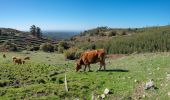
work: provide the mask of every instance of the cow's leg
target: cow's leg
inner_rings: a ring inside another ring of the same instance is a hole
[[[85,65],[84,71],[86,71],[86,67],[88,66]]]
[[[104,70],[106,70],[106,65],[104,60],[103,62]]]
[[[101,70],[102,66],[102,62],[100,62],[100,68],[97,70]]]
[[[88,65],[89,71],[92,71],[90,69],[90,65]]]

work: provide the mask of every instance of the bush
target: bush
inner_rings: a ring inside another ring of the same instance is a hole
[[[54,52],[54,46],[52,44],[48,43],[44,43],[40,45],[40,49],[44,51],[45,52]]]
[[[38,46],[30,46],[32,47],[28,47],[27,50],[32,51],[37,51],[41,48]]]
[[[64,51],[64,47],[60,46],[58,46],[58,51],[59,53],[63,53]]]
[[[16,44],[11,42],[12,41],[5,41],[2,46],[4,49],[11,51],[17,51],[18,49]]]
[[[72,48],[71,48],[65,51],[64,54],[67,59],[73,60],[78,59],[83,51],[84,50],[79,49],[75,47],[74,47]]]
[[[58,51],[58,46],[59,48],[58,44],[55,44],[54,46],[54,50],[57,51]]]
[[[111,31],[113,32],[109,32],[108,36],[116,36],[117,34],[117,32],[115,31]]]
[[[0,36],[2,34],[2,30],[0,28]]]
[[[64,41],[60,41],[58,45],[59,46],[63,47],[65,49],[71,48],[70,47],[68,43]]]
[[[126,31],[124,31],[120,34],[123,35],[127,35]]]

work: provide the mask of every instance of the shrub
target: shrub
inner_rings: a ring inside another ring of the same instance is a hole
[[[124,31],[120,34],[123,35],[127,35],[126,31]]]
[[[38,46],[30,46],[32,47],[28,47],[27,50],[32,51],[37,51],[41,48]]]
[[[63,47],[65,49],[71,48],[70,47],[68,43],[64,41],[60,41],[58,45],[59,46]]]
[[[54,46],[54,50],[57,51],[58,51],[58,46],[59,48],[58,44],[55,44]]]
[[[75,47],[71,48],[70,48],[64,52],[64,54],[67,59],[74,60],[79,58],[82,52],[82,50]]]
[[[0,36],[2,34],[2,30],[0,28]]]
[[[54,46],[52,44],[48,43],[44,43],[40,45],[40,49],[44,51],[45,52],[54,52]]]
[[[111,31],[113,32],[109,32],[108,36],[116,36],[117,34],[117,32],[115,31]]]
[[[11,42],[12,41],[5,41],[2,46],[4,49],[11,51],[17,51],[18,49],[17,50],[17,45],[16,44]]]
[[[58,46],[58,51],[59,53],[63,53],[64,51],[64,47],[60,46]]]

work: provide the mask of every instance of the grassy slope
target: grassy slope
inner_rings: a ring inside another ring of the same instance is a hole
[[[154,100],[156,99],[166,100],[170,98],[167,94],[170,90],[170,86],[169,82],[166,78],[167,74],[170,74],[170,53],[154,53],[136,54],[124,57],[117,59],[106,59],[108,71],[104,72],[96,72],[99,65],[98,64],[92,65],[93,72],[74,72],[74,61],[64,61],[63,55],[54,53],[32,52],[28,55],[26,51],[22,53],[8,53],[6,59],[4,59],[0,55],[0,95],[0,99],[19,99],[24,98],[29,99],[27,98],[34,99],[38,98],[41,99],[69,99],[67,100],[78,98],[82,99],[84,98],[91,99],[91,94],[93,90],[97,94],[102,94],[105,88],[109,88],[113,94],[109,94],[106,99],[120,99],[139,98],[146,94],[146,98],[142,99],[150,99]],[[11,57],[14,55],[24,56],[27,55],[31,56],[31,61],[29,61],[24,65],[16,65],[12,64]],[[145,82],[150,79],[154,79],[155,84],[158,89],[156,90],[144,90],[143,86]],[[65,92],[64,87],[64,73],[66,69],[69,92]],[[137,80],[138,82],[133,81]]]

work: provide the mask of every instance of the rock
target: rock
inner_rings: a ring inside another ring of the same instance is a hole
[[[152,80],[151,80],[145,84],[145,88],[146,90],[151,88],[154,87],[154,84]]]
[[[141,96],[144,98],[147,96],[145,95]]]
[[[170,96],[170,92],[168,92],[168,96]]]
[[[135,83],[138,82],[136,79],[134,81]]]
[[[105,98],[105,94],[102,94],[101,97],[103,100]]]
[[[109,89],[106,88],[104,91],[104,93],[105,95],[109,94]]]
[[[166,76],[167,80],[170,80],[170,74],[167,74],[167,78]]]

